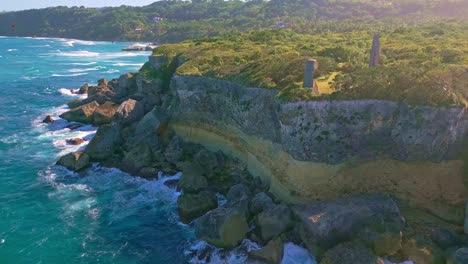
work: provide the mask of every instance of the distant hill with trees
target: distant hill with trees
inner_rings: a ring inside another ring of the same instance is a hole
[[[130,41],[151,41],[167,43],[190,39],[208,37],[250,30],[278,27],[285,27],[300,33],[345,32],[355,30],[393,28],[425,22],[440,18],[461,19],[468,17],[468,2],[461,0],[298,0],[273,0],[269,1],[255,0],[246,1],[200,0],[187,1],[163,0],[144,7],[119,6],[110,8],[60,7],[0,13],[0,35],[13,36],[40,36],[74,38],[90,40]]]

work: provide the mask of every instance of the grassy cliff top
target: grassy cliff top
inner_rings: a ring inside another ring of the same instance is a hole
[[[230,80],[244,85],[275,89],[279,89],[278,97],[288,100],[306,100],[330,98],[343,99],[358,99],[367,98],[405,101],[411,104],[442,106],[455,106],[468,105],[468,23],[444,22],[410,28],[404,27],[381,33],[381,54],[383,65],[372,68],[368,67],[373,32],[356,31],[344,33],[328,33],[313,35],[298,34],[292,31],[279,29],[259,31],[183,42],[176,44],[162,45],[154,50],[153,56],[183,57],[185,63],[176,69],[176,74],[182,75],[205,76]],[[302,88],[302,84],[305,62],[308,58],[316,58],[320,66],[314,73],[318,84],[320,95],[315,94],[309,89]]]

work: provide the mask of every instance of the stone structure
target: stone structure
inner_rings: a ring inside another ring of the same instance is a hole
[[[313,59],[310,59],[306,61],[304,76],[304,85],[303,83],[304,88],[313,88],[314,86],[314,80],[313,78],[314,70],[318,68],[318,63],[317,61]]]
[[[375,34],[373,38],[372,48],[371,53],[369,66],[371,67],[382,64],[381,63],[380,54],[380,36],[379,34]]]

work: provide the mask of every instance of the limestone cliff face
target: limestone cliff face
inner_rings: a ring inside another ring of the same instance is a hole
[[[173,76],[170,91],[176,92],[175,101],[171,108],[172,115],[169,124],[177,134],[190,141],[201,144],[213,150],[221,150],[244,161],[252,174],[260,177],[270,184],[271,191],[286,200],[327,198],[355,192],[385,192],[394,194],[408,205],[428,210],[444,219],[457,221],[461,219],[463,202],[468,196],[463,177],[463,161],[459,160],[468,127],[468,110],[461,108],[449,108],[413,107],[402,103],[374,100],[344,101],[318,101],[283,103],[275,99],[275,91],[257,88],[243,87],[232,82],[203,77]]]

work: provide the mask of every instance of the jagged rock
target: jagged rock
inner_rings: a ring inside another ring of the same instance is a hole
[[[203,167],[205,171],[205,175],[208,179],[212,177],[214,172],[219,165],[217,155],[205,149],[201,149],[195,156],[193,161],[197,163]]]
[[[274,239],[276,240],[271,240],[266,246],[262,248],[257,250],[253,250],[248,253],[249,259],[250,260],[258,260],[262,262],[260,263],[271,264],[280,264],[283,256],[284,247],[281,239]]]
[[[239,244],[242,241],[249,229],[249,228],[245,214],[245,209],[241,206],[228,207],[220,207],[209,212],[196,220],[195,221],[195,229],[197,238],[205,241],[215,246],[225,248],[233,248]]]
[[[114,155],[116,150],[118,149],[121,143],[121,127],[119,124],[113,123],[114,124],[104,125],[99,128],[96,134],[90,142],[85,152],[94,160],[104,160]]]
[[[112,101],[114,96],[115,96],[114,92],[110,91],[111,90],[107,90],[104,92],[100,92],[87,97],[88,98],[83,99],[79,99],[73,100],[67,103],[68,106],[72,109],[89,103],[95,101],[99,104],[103,104],[109,101]]]
[[[85,142],[85,140],[81,138],[74,138],[70,139],[66,139],[66,143],[72,145],[79,145]]]
[[[459,236],[446,229],[439,228],[435,228],[431,230],[431,240],[439,246],[440,248],[445,249],[451,248],[459,246],[464,243],[463,242]]]
[[[332,248],[325,253],[320,263],[321,264],[359,264],[384,264],[384,260],[377,256],[368,248],[363,244],[359,242],[355,241],[351,241],[342,243]]]
[[[452,257],[452,259],[447,263],[450,264],[467,264],[468,262],[468,248],[461,248],[457,250],[456,250]]]
[[[93,114],[96,109],[99,105],[96,101],[93,101],[93,102],[86,104],[68,111],[60,115],[60,117],[67,120],[68,121],[74,121],[82,123],[92,123],[93,121]]]
[[[152,152],[150,147],[145,144],[141,143],[134,146],[125,154],[121,165],[124,170],[128,172],[136,174],[144,167],[146,167],[150,165],[152,161]]]
[[[82,124],[76,123],[72,123],[74,124],[67,125],[66,128],[72,130],[78,129],[79,128],[83,126]]]
[[[238,202],[242,200],[249,199],[250,195],[250,191],[247,189],[245,185],[241,184],[236,184],[230,188],[228,193],[226,197],[229,203],[234,203]]]
[[[115,88],[116,96],[120,98],[126,97],[135,92],[136,92],[137,87],[136,86],[136,82],[134,76],[135,75],[131,73],[128,73],[121,75],[118,80],[118,85],[116,89]]]
[[[257,194],[256,194],[251,201],[249,207],[250,211],[252,215],[255,215],[267,209],[268,208],[273,206],[274,204],[271,198],[266,193],[262,192]]]
[[[111,102],[107,102],[103,104],[98,106],[95,110],[93,114],[93,124],[98,125],[108,124],[111,123],[113,117],[117,111],[119,107],[120,106],[116,104]]]
[[[217,202],[217,198],[214,194],[209,192],[204,191],[196,194],[185,193],[180,196],[177,201],[178,206],[178,210],[180,218],[183,223],[189,223],[195,219],[203,215],[209,211],[214,209],[218,206]]]
[[[88,93],[89,85],[86,83],[82,85],[78,91],[78,94],[86,94]]]
[[[125,125],[128,125],[138,121],[139,120],[143,117],[144,113],[144,109],[143,104],[138,101],[131,99],[127,99],[129,100],[124,101],[118,108],[113,118],[114,122],[119,122]]]
[[[286,205],[280,204],[270,207],[259,214],[255,218],[255,222],[256,226],[260,229],[260,233],[261,237],[265,242],[279,235],[284,232],[288,229],[292,227],[292,212]]]
[[[164,154],[164,158],[165,156],[166,160],[174,164],[180,161],[183,156],[184,149],[183,148],[183,142],[181,138],[177,136],[174,136],[166,148]]]
[[[306,204],[292,206],[293,211],[301,223],[299,226],[301,237],[308,249],[316,255],[321,253],[323,249],[326,249],[348,240],[354,239],[358,233],[364,230],[368,233],[375,232],[379,234],[382,229],[384,234],[389,231],[398,232],[398,236],[403,228],[404,223],[398,207],[392,199],[384,195],[376,194],[369,194],[367,195],[356,195],[328,201],[311,202]],[[384,241],[376,240],[383,244],[387,243]]]
[[[148,112],[138,123],[136,127],[135,135],[138,137],[144,137],[144,136],[149,134],[150,133],[156,133],[159,129],[161,125],[167,122],[169,117],[164,109],[162,109],[158,107],[154,107],[152,111]]]
[[[45,123],[51,123],[55,122],[55,119],[49,115],[48,114],[42,122]]]
[[[143,167],[138,173],[138,175],[144,178],[148,179],[152,179],[157,178],[158,170],[154,168],[150,167]]]
[[[382,227],[377,230],[373,229],[374,228],[371,224],[370,226],[364,226],[356,235],[357,238],[361,239],[368,247],[372,249],[375,254],[379,256],[386,256],[393,255],[398,252],[401,248],[402,237],[401,226],[397,225],[387,225]]]
[[[59,165],[63,166],[70,170],[75,171],[80,171],[86,168],[90,165],[90,157],[86,154],[82,152],[73,152],[75,153],[70,153],[63,156],[62,156],[56,164]]]
[[[108,84],[108,83],[107,79],[103,78],[104,79],[99,79],[98,82],[98,86],[107,86]]]
[[[196,164],[190,164],[184,168],[182,176],[180,178],[179,183],[179,187],[185,191],[188,192],[195,193],[205,189],[208,187],[208,183],[206,179],[203,175],[203,168]]]
[[[438,264],[445,263],[445,255],[443,251],[424,234],[415,234],[408,237],[404,237],[402,244],[402,252],[405,258],[410,260],[416,263],[429,264]]]

